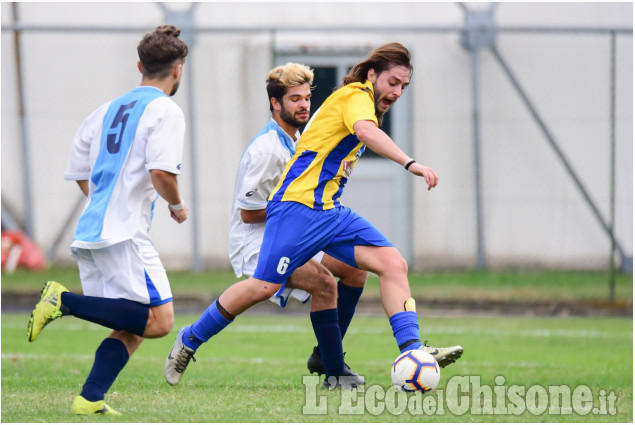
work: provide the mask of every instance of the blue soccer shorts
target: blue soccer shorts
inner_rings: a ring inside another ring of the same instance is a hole
[[[269,201],[267,207],[267,215],[265,231],[257,267],[252,277],[276,284],[285,283],[288,278],[296,269],[304,264],[320,251],[324,252],[353,267],[357,267],[354,256],[355,245],[368,245],[386,247],[394,246],[387,238],[368,221],[350,209],[341,205],[329,210],[315,210],[297,202],[281,202]]]

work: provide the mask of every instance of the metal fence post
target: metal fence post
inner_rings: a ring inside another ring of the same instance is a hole
[[[191,63],[185,66],[185,70],[187,82],[187,95],[188,111],[187,118],[189,129],[190,162],[189,166],[192,174],[192,190],[191,197],[188,203],[191,209],[190,218],[192,222],[193,236],[192,243],[193,255],[191,267],[191,271],[199,271],[203,269],[201,257],[200,243],[199,206],[198,197],[199,193],[198,188],[196,129],[196,115],[193,84],[194,81],[193,64]],[[187,11],[181,12],[172,11],[162,3],[158,3],[166,15],[166,22],[174,25],[181,29],[183,37],[191,51],[195,47],[197,31],[195,31],[194,14],[195,10],[199,3],[193,3]]]
[[[610,35],[610,129],[610,216],[609,229],[611,240],[609,278],[609,300],[612,301],[615,299],[615,281],[616,277],[615,258],[616,243],[614,230],[615,224],[615,173],[616,159],[615,155],[616,141],[615,132],[616,86],[615,82],[616,76],[616,41],[614,30]]]
[[[494,11],[497,4],[492,4],[488,10],[471,11],[462,2],[460,6],[465,10],[465,28],[461,36],[461,45],[470,52],[471,60],[472,92],[472,113],[473,135],[476,215],[476,226],[477,246],[475,270],[487,270],[484,236],[481,171],[481,135],[479,67],[479,49],[493,45],[496,38]]]
[[[31,173],[30,142],[24,102],[24,88],[21,57],[21,47],[20,38],[21,32],[18,30],[14,30],[14,41],[15,63],[17,87],[17,92],[18,112],[20,123],[22,157],[24,192],[24,228],[25,232],[31,239],[35,239],[33,220],[33,203]],[[18,24],[18,3],[12,3],[12,16],[14,24]]]

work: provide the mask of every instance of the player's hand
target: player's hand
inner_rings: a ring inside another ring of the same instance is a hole
[[[189,210],[188,206],[185,204],[183,204],[183,208],[179,210],[176,210],[172,209],[168,204],[168,208],[170,212],[170,216],[178,223],[182,223],[188,218]]]
[[[424,177],[428,185],[428,191],[435,187],[438,183],[438,177],[434,171],[430,168],[424,165],[417,163],[413,163],[407,170],[418,176]]]

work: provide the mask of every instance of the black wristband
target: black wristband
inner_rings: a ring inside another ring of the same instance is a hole
[[[412,160],[405,164],[404,167],[407,171],[411,165],[416,162],[413,158]]]

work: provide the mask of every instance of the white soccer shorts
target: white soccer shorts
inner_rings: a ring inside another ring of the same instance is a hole
[[[160,305],[172,301],[172,293],[167,275],[157,252],[153,246],[135,244],[131,239],[100,249],[71,248],[72,257],[77,260],[84,295],[107,298],[126,299],[150,306]]]

